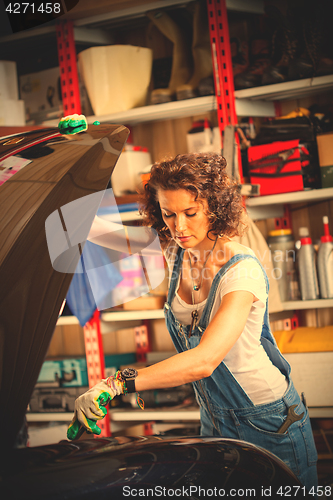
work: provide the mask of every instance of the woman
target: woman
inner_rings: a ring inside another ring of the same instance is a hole
[[[146,224],[158,232],[170,272],[169,290],[165,310],[166,323],[178,354],[152,366],[135,371],[125,370],[99,383],[77,400],[74,418],[68,436],[75,437],[79,423],[90,431],[98,433],[97,420],[105,415],[103,403],[117,394],[163,388],[169,388],[192,382],[200,408],[202,435],[217,436],[240,439],[262,446],[281,458],[294,472],[308,489],[317,485],[316,468],[317,456],[306,406],[297,393],[289,376],[290,366],[278,350],[269,328],[267,303],[268,291],[268,279],[262,266],[250,249],[231,240],[232,236],[240,235],[244,230],[242,199],[236,184],[227,177],[225,159],[217,154],[180,154],[172,160],[154,164],[142,198],[142,211]],[[287,415],[293,415],[295,421],[288,427]]]

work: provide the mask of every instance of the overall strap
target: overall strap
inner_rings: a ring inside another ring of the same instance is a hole
[[[167,302],[170,306],[173,299],[179,279],[179,275],[182,264],[183,257],[184,251],[180,246],[175,257],[174,262],[173,268],[171,272],[171,276],[169,282],[169,289],[168,293]]]

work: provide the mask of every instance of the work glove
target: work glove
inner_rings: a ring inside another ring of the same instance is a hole
[[[72,114],[74,115],[69,115],[61,119],[58,125],[58,128],[61,134],[75,134],[87,130],[88,126],[86,118],[84,115]]]
[[[73,419],[67,430],[67,437],[69,440],[73,440],[77,438],[85,431],[89,433],[93,433],[98,435],[102,432],[95,421],[103,419],[107,412],[106,405],[117,395],[124,394],[124,382],[116,375],[102,380],[97,384],[76,399]]]

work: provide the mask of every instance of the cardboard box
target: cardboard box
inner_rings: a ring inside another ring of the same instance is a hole
[[[328,132],[330,133],[322,134],[317,136],[318,154],[321,174],[322,188],[327,188],[333,186],[333,132]]]
[[[123,307],[124,310],[149,310],[160,309],[164,307],[165,300],[166,300],[164,295],[160,296],[144,295],[128,302],[124,302]]]
[[[283,354],[289,353],[322,352],[333,352],[333,326],[329,325],[321,328],[313,327],[300,327],[293,330],[285,331],[275,331],[274,336],[280,350]]]
[[[135,336],[135,332],[134,328],[127,328],[125,329],[121,329],[116,331],[117,351],[117,353],[121,354],[122,353],[128,353],[135,352],[136,350]]]
[[[277,342],[279,348],[291,366],[291,376],[297,391],[300,393],[304,392],[306,400],[308,406],[316,407],[327,406],[333,406],[333,393],[332,389],[333,367],[333,325],[320,328],[312,327],[300,327],[293,330],[285,331],[278,331],[274,332],[274,336]]]
[[[78,324],[74,325],[62,325],[63,334],[63,338],[64,354],[67,356],[74,356],[85,355],[85,344],[84,339],[83,328]]]
[[[12,61],[0,61],[0,98],[7,100],[18,100],[19,96],[18,91],[18,83],[16,62]]]
[[[125,328],[118,330],[109,332],[102,335],[103,347],[105,355],[114,354],[132,353],[136,351],[135,336],[135,332],[134,328]]]
[[[164,319],[155,319],[150,321],[150,335],[151,351],[172,351],[176,354],[176,350],[174,346],[169,333],[166,326]]]
[[[0,96],[0,126],[22,126],[26,124],[25,117],[24,101],[22,100],[5,99]]]
[[[52,68],[42,71],[24,75],[20,77],[20,97],[24,100],[26,109],[27,116],[32,119],[37,116],[42,114],[44,119],[61,116],[63,107],[61,97],[60,74],[59,67]]]
[[[64,326],[57,325],[54,331],[53,335],[47,354],[46,358],[61,357],[66,357],[73,356],[77,357],[81,356],[85,356],[85,347],[83,329],[78,323],[73,325],[62,325]]]
[[[294,383],[295,387],[299,394],[304,393],[308,407],[320,407],[333,406],[333,393],[332,389],[333,369],[333,352],[307,352],[305,353],[289,353],[284,355],[291,366],[291,376]]]
[[[102,333],[102,338],[104,354],[106,355],[110,354],[116,354],[118,353],[117,348],[117,332],[115,331],[111,331],[106,333]]]

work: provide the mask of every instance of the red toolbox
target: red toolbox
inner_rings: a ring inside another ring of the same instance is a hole
[[[248,148],[249,173],[251,184],[260,184],[260,195],[265,195],[283,193],[303,190],[302,166],[305,166],[308,162],[308,153],[306,149],[299,144],[299,140],[292,140],[290,141],[281,141],[263,145],[253,146]]]

